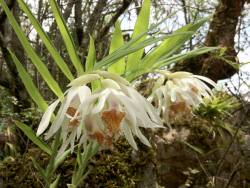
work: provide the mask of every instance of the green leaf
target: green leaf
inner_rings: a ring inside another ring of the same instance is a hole
[[[150,14],[150,7],[151,3],[150,0],[144,0],[143,4],[137,19],[134,29],[134,31],[131,38],[133,39],[134,38],[144,32],[148,30]],[[144,49],[142,49],[130,55],[129,54],[128,58],[126,70],[131,71],[131,70],[135,70],[138,66],[141,58],[144,51]],[[145,36],[136,42],[138,43],[142,41],[147,37]]]
[[[51,147],[52,151],[52,152],[49,163],[46,168],[46,172],[45,172],[47,177],[51,177],[56,170],[57,167],[59,167],[55,165],[57,165],[55,161],[56,161],[56,158],[58,154],[58,150],[61,142],[60,137],[61,133],[60,131],[56,133],[55,138],[53,142]]]
[[[86,64],[85,66],[86,72],[90,72],[93,71],[96,60],[96,53],[94,40],[90,35],[90,39],[89,48],[88,55],[86,60]],[[100,87],[100,81],[98,80],[94,80],[96,81],[92,81],[91,84],[92,91],[94,91]]]
[[[124,43],[122,32],[120,27],[120,23],[117,21],[115,25],[115,30],[113,34],[110,46],[109,53],[110,54],[114,52],[114,51],[118,49],[125,44]],[[122,75],[124,73],[125,69],[125,58],[121,58],[120,60],[110,66],[108,69],[109,72],[114,73],[120,75]]]
[[[219,49],[219,47],[202,47],[204,48],[199,48],[182,54],[178,54],[167,58],[160,59],[160,60],[155,62],[152,67],[148,68],[148,67],[139,68],[136,70],[127,75],[126,78],[127,80],[131,81],[146,73],[151,72],[162,67],[170,65],[184,60],[185,59],[197,56],[198,55],[199,55]]]
[[[58,158],[55,159],[54,165],[54,169],[57,169],[59,166],[60,165],[64,162],[66,158],[70,153],[71,151],[69,150],[71,149],[67,150],[61,155],[56,157]]]
[[[151,41],[153,43],[152,41],[154,37],[144,40],[137,45],[137,50],[135,47],[132,51],[130,49],[133,44],[134,44],[143,37],[147,35],[148,32],[151,31],[156,28],[162,23],[166,20],[166,18],[164,19],[158,23],[151,26],[148,30],[148,31],[144,32],[138,36],[128,42],[110,54],[104,58],[99,62],[96,63],[94,67],[94,70],[102,69],[106,68],[111,65],[117,61],[121,58],[142,48],[148,45],[150,45],[149,41]],[[140,47],[139,49],[138,47],[139,45]]]
[[[174,37],[167,39],[163,42],[149,54],[143,59],[140,65],[143,67],[147,66],[148,67],[150,68],[154,63],[162,57],[168,57],[175,53],[176,51],[180,49],[183,44],[202,26],[208,19],[209,18],[205,18],[197,22],[197,23],[185,25],[185,26],[181,28],[174,32],[174,34],[186,32],[191,32],[190,35],[178,35]]]
[[[20,77],[27,91],[33,100],[38,106],[41,110],[45,111],[46,110],[48,106],[46,102],[42,96],[41,95],[37,88],[33,82],[31,77],[27,71],[25,70],[23,66],[12,51],[10,49],[9,52],[15,64]]]
[[[25,35],[22,31],[20,27],[15,19],[13,15],[6,4],[4,0],[0,0],[0,3],[6,14],[8,18],[9,22],[12,26],[16,34],[20,41],[28,56],[36,67],[39,72],[45,81],[54,93],[59,97],[63,96],[63,94],[58,84],[54,79],[43,62],[41,60],[32,47],[27,39]]]
[[[48,50],[53,59],[60,69],[69,80],[72,81],[74,78],[70,70],[65,62],[56,49],[52,42],[49,38],[48,36],[42,28],[40,24],[36,18],[33,15],[31,11],[24,1],[22,0],[18,0],[19,6],[26,14],[34,27],[39,35],[44,44]]]
[[[135,40],[133,39],[109,55],[104,58],[99,62],[95,64],[95,70],[102,69],[109,66],[113,64],[119,60],[127,55],[137,51],[145,47],[155,43],[163,40],[174,35],[180,35],[180,33],[176,34],[173,34],[162,37],[151,37],[133,46],[132,45],[138,38]],[[182,35],[187,33],[181,33]],[[141,37],[140,35],[139,39]]]
[[[91,155],[90,153],[91,157],[95,155],[95,153],[96,155],[99,150],[100,146],[98,142],[94,142],[92,145]]]
[[[92,37],[90,35],[90,39],[89,48],[88,55],[86,61],[86,72],[90,72],[93,71],[94,66],[96,59],[96,54],[94,41]]]
[[[161,59],[158,61],[152,66],[154,69],[169,65],[173,63],[180,62],[178,61],[183,61],[185,59],[193,57],[206,53],[219,49],[219,47],[204,47],[202,48],[198,48],[194,50],[181,54],[179,54],[172,56],[168,58]]]
[[[42,150],[50,155],[52,154],[52,151],[50,147],[38,137],[37,137],[35,133],[32,129],[32,128],[25,124],[17,121],[15,122],[19,129],[20,128],[28,138]]]
[[[49,188],[57,188],[58,186],[58,184],[60,179],[60,175],[61,174],[57,175],[57,177],[53,183],[51,184],[50,184]]]
[[[49,0],[53,14],[57,23],[58,27],[63,39],[70,58],[77,72],[78,76],[82,75],[84,71],[80,60],[78,54],[77,56],[77,51],[76,51],[74,42],[66,25],[65,21],[63,17],[55,0]]]

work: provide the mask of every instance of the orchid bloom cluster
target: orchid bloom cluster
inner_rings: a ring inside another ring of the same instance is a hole
[[[162,123],[161,120],[153,106],[133,88],[129,84],[126,80],[119,76],[103,71],[95,71],[95,72],[84,75],[72,81],[69,85],[70,88],[67,90],[63,99],[59,99],[52,103],[44,114],[37,131],[37,135],[40,135],[48,129],[45,137],[46,139],[50,138],[61,129],[61,138],[63,142],[61,149],[61,153],[71,144],[71,151],[73,151],[75,143],[82,144],[89,140],[96,140],[102,148],[111,147],[113,142],[123,134],[131,146],[135,149],[137,149],[137,145],[134,139],[133,135],[137,136],[141,142],[148,146],[150,146],[148,139],[143,135],[139,127],[149,128],[162,127]],[[88,85],[94,82],[99,82],[101,86],[93,92]],[[56,108],[60,104],[61,104],[56,116],[53,115]],[[49,127],[50,122],[52,122],[50,128]]]
[[[161,70],[157,72],[160,73],[160,77],[156,82],[152,94],[149,96],[148,100],[155,104],[159,115],[165,120],[165,123],[175,122],[177,119],[186,117],[184,115],[190,115],[191,109],[197,107],[201,103],[202,103],[204,98],[210,99],[212,95],[212,90],[208,87],[207,83],[214,87],[217,84],[210,79],[206,77],[197,75],[193,75],[192,73],[186,72],[178,72],[172,73],[168,71]]]

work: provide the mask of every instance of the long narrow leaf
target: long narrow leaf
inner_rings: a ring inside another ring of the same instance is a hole
[[[181,61],[185,59],[193,57],[209,52],[216,50],[220,49],[218,48],[220,47],[202,47],[204,48],[199,48],[185,53],[172,56],[173,57],[166,58],[156,62],[153,66],[154,70],[156,68],[161,68],[161,67],[169,65],[176,62]]]
[[[15,19],[13,15],[6,4],[4,0],[0,0],[0,3],[6,14],[8,18],[9,22],[12,26],[20,41],[27,54],[31,60],[32,62],[36,67],[45,81],[53,92],[59,97],[63,96],[63,94],[58,84],[54,79],[50,73],[45,65],[36,53],[30,44],[25,35],[21,29],[19,25]]]
[[[88,55],[86,60],[86,64],[85,66],[86,72],[90,72],[93,71],[96,60],[96,53],[94,40],[90,35],[90,39],[89,48]],[[92,91],[94,91],[100,87],[100,81],[98,80],[94,80],[96,81],[92,81],[91,84]]]
[[[60,69],[71,82],[74,78],[70,70],[65,62],[56,49],[52,42],[49,38],[48,36],[42,28],[40,24],[36,18],[33,15],[31,11],[24,1],[22,0],[18,0],[19,6],[26,14],[34,27],[39,35],[44,44],[48,50],[53,59]]]
[[[164,40],[164,39],[173,37],[177,35],[190,35],[190,32],[183,32],[185,33],[180,33],[172,34],[161,37],[155,38],[157,37],[151,37],[141,42],[134,46],[132,46],[137,39],[132,39],[133,43],[128,42],[128,43],[124,45],[120,48],[106,57],[101,61],[100,62],[95,64],[95,70],[98,69],[100,69],[104,67],[109,66],[117,61],[123,57],[127,56],[127,55],[137,51],[145,47],[160,41]]]
[[[94,68],[95,70],[103,68],[103,67],[108,65],[110,63],[114,61],[113,58],[116,56],[120,56],[120,53],[123,51],[127,50],[137,41],[145,35],[148,33],[146,32],[142,34],[134,39],[131,40],[107,56],[102,59],[101,61],[96,63]],[[123,57],[129,54],[129,53],[120,57],[119,60],[122,57]]]
[[[57,188],[59,183],[60,178],[60,174],[58,175],[57,176],[57,177],[54,181],[54,182],[50,184],[49,188]]]
[[[63,39],[67,50],[70,58],[77,72],[78,76],[82,75],[84,71],[80,60],[76,50],[74,42],[67,27],[64,19],[55,0],[49,0],[53,14],[57,23],[59,29]]]
[[[146,66],[150,68],[150,66],[154,66],[152,65],[163,56],[168,56],[168,57],[175,53],[175,52],[181,48],[181,47],[192,35],[193,34],[209,19],[207,18],[205,18],[193,24],[189,24],[181,28],[174,32],[174,33],[187,32],[191,32],[191,34],[189,35],[182,35],[167,39],[160,45],[156,48],[149,54],[144,58],[142,64],[141,62],[141,66],[145,67]]]
[[[127,50],[129,48],[139,40],[143,37],[147,35],[147,33],[151,31],[156,28],[168,18],[169,17],[165,18],[158,23],[153,25],[146,31],[142,33],[138,36],[133,39],[132,39],[128,42],[116,50],[115,51],[104,58],[99,62],[96,63],[94,67],[94,70],[101,69],[104,67],[105,67],[111,63],[112,61],[109,60],[115,57],[113,56],[119,56],[120,52],[123,50]],[[128,52],[127,54],[122,56],[123,57],[129,54]]]
[[[199,55],[219,49],[218,47],[205,47],[197,49],[196,49],[186,53],[175,55],[171,57],[157,61],[151,68],[146,67],[146,66],[142,68],[139,68],[136,70],[127,75],[126,78],[127,80],[131,81],[146,73],[151,72],[157,69],[159,69],[165,66],[171,65],[171,64],[179,62],[192,57]]]
[[[35,133],[32,129],[32,128],[25,124],[17,121],[15,122],[19,129],[20,128],[28,138],[42,150],[50,155],[52,154],[52,151],[50,147],[38,137],[37,137]]]
[[[46,110],[48,106],[46,102],[42,96],[41,95],[37,88],[33,82],[31,77],[29,73],[28,73],[20,62],[17,58],[14,53],[9,50],[10,53],[14,63],[15,63],[17,70],[22,81],[26,89],[30,96],[33,100],[38,106],[41,110],[45,111]]]
[[[115,30],[113,34],[110,46],[109,54],[110,54],[124,45],[124,42],[122,32],[121,30],[119,21],[117,21],[115,25]],[[124,73],[125,69],[125,58],[121,58],[121,59],[109,67],[108,70],[109,72],[114,73],[120,75],[122,75]]]
[[[86,72],[94,71],[93,70],[96,59],[96,54],[94,41],[92,37],[90,35],[90,39],[89,48],[88,55],[86,61],[86,69],[85,67]]]
[[[142,7],[138,16],[137,19],[134,29],[134,31],[131,38],[133,39],[135,37],[148,30],[150,14],[150,4],[151,6],[150,0],[144,0]],[[126,69],[127,70],[129,71],[134,70],[136,69],[144,51],[144,49],[142,49],[138,51],[129,55],[128,58]],[[147,37],[145,36],[136,42],[138,43],[142,41]]]

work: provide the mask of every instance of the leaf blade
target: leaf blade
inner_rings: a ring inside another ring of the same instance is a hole
[[[20,77],[27,91],[33,100],[38,106],[41,110],[45,111],[46,110],[48,106],[46,102],[42,96],[33,82],[32,79],[29,74],[24,68],[23,66],[12,51],[10,49],[9,52],[13,60],[14,64],[15,64]]]
[[[55,0],[49,0],[49,4],[51,5],[52,12],[54,16],[58,26],[60,32],[64,42],[70,58],[77,72],[78,76],[82,75],[84,72],[83,67],[79,58],[76,51],[74,42],[67,27],[64,19]]]
[[[24,34],[21,29],[13,15],[6,4],[4,0],[0,0],[0,3],[6,14],[8,18],[9,22],[17,35],[17,36],[21,43],[28,56],[39,72],[52,91],[59,97],[61,97],[64,95],[63,94],[58,84],[54,79],[50,73],[45,65],[40,58],[36,53]]]
[[[90,35],[89,49],[88,54],[86,61],[85,70],[88,72],[93,71],[94,66],[96,59],[96,54],[94,40]]]
[[[112,37],[110,46],[109,53],[110,54],[116,50],[124,45],[124,42],[122,32],[120,27],[120,23],[118,20],[115,24],[115,30]],[[125,69],[125,58],[122,58],[115,63],[111,65],[108,69],[109,72],[114,73],[120,75],[122,75],[124,73]]]
[[[163,56],[167,56],[168,57],[175,53],[200,27],[209,19],[207,18],[203,19],[201,19],[201,20],[193,24],[190,24],[186,25],[174,32],[176,34],[182,32],[191,32],[190,35],[182,35],[167,39],[164,41],[156,48],[141,61],[143,61],[141,64],[143,67],[146,66],[150,68],[153,64]]]
[[[129,73],[131,74],[126,75],[126,79],[130,81],[131,81],[142,75],[146,73],[151,72],[162,67],[170,65],[173,63],[175,63],[183,60],[186,59],[199,55],[219,49],[219,47],[202,47],[204,48],[199,48],[182,54],[178,54],[170,57],[168,58],[162,59],[158,61],[150,68],[147,67],[139,68],[133,72]]]
[[[22,0],[18,0],[19,7],[25,12],[32,24],[36,30],[41,39],[52,57],[57,65],[67,78],[71,81],[75,78],[74,77],[71,72],[67,65],[56,49],[52,42],[49,38],[47,34],[45,33],[37,19],[34,16],[31,11],[28,7],[26,3]]]
[[[150,9],[151,1],[149,0],[144,0],[142,7],[138,16],[136,22],[134,29],[134,31],[131,38],[133,39],[134,38],[144,32],[148,30],[150,14]],[[138,66],[141,58],[144,51],[144,49],[142,49],[138,51],[129,55],[128,58],[127,65],[126,69],[129,71],[136,69]],[[137,43],[138,43],[142,41],[146,38],[146,35],[140,39]]]
[[[21,129],[28,138],[42,150],[50,155],[52,154],[52,151],[50,147],[44,142],[39,138],[36,135],[32,129],[32,128],[25,124],[21,122],[17,121],[15,123],[18,127],[19,128]]]

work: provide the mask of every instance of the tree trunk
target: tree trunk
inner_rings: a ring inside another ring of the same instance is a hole
[[[225,61],[230,61],[233,63],[238,63],[237,56],[234,46],[235,45],[234,38],[236,33],[236,29],[239,21],[239,18],[243,10],[244,5],[247,0],[220,0],[216,8],[214,15],[210,24],[209,30],[205,42],[205,46],[218,46],[227,48],[222,58],[218,58],[213,54],[208,54],[202,55],[198,57],[192,58],[183,62],[175,67],[174,70],[186,70],[192,72],[196,74],[200,74],[209,77],[215,81],[222,79],[229,78],[238,71]]]

